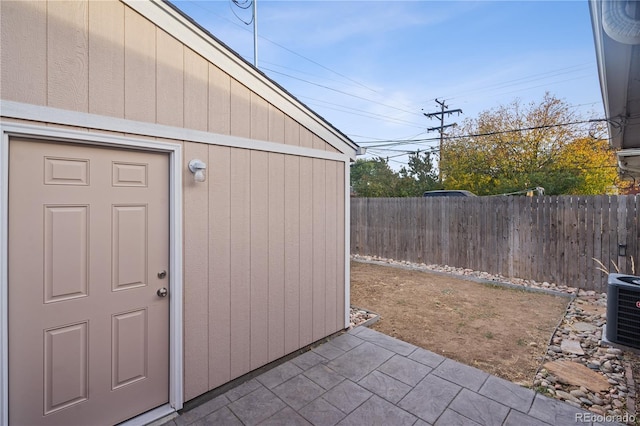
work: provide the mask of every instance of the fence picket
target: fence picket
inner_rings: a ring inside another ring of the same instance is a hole
[[[593,255],[588,267],[593,271],[593,278],[592,282],[598,282],[603,280],[604,274],[598,270],[599,266],[597,262],[592,259],[596,259],[601,262],[603,258],[603,253],[602,249],[603,245],[606,247],[606,244],[603,244],[604,235],[603,229],[603,212],[605,204],[604,201],[604,197],[594,197],[594,228],[592,245],[593,243]]]
[[[634,260],[636,274],[640,274],[640,196],[547,196],[534,198],[524,197],[484,197],[453,200],[445,198],[387,199],[351,198],[351,250],[352,254],[371,255],[430,264],[445,264],[509,276],[550,282],[600,291],[606,291],[606,277],[598,270],[593,258],[600,260],[609,270],[614,271],[612,261],[617,263],[623,273],[632,273],[630,255]],[[618,257],[618,244],[626,244],[627,257]]]

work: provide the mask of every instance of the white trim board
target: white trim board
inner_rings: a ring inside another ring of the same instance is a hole
[[[271,142],[262,141],[183,128],[130,120],[29,104],[11,101],[0,100],[0,113],[2,117],[12,118],[40,122],[130,134],[201,143],[294,155],[298,156],[348,162],[352,159],[345,154]]]
[[[89,145],[101,145],[113,148],[133,148],[151,151],[165,152],[169,154],[170,180],[169,186],[170,198],[170,262],[169,267],[171,284],[170,313],[170,342],[169,405],[176,411],[183,407],[183,292],[182,271],[183,267],[182,252],[183,243],[182,226],[182,148],[180,144],[162,143],[125,137],[118,137],[88,132],[83,132],[40,126],[5,123],[0,122],[0,310],[0,414],[0,424],[8,424],[8,264],[8,194],[9,184],[8,180],[9,166],[8,158],[10,137],[29,137]]]
[[[344,222],[345,264],[344,276],[345,308],[345,320],[344,329],[349,328],[351,320],[350,315],[350,263],[351,259],[350,252],[350,230],[351,210],[350,206],[351,202],[350,179],[350,165],[345,163],[344,170],[345,189],[344,200]]]
[[[125,4],[146,18],[235,79],[276,107],[333,145],[343,153],[349,155],[351,159],[355,160],[356,144],[323,120],[318,115],[292,96],[283,90],[267,77],[259,72],[250,64],[244,61],[227,47],[220,43],[161,0],[142,1],[136,0],[120,0]]]
[[[8,374],[8,187],[8,177],[9,173],[8,160],[9,149],[8,148],[8,135],[4,134],[1,122],[0,125],[0,387],[0,425],[8,425],[8,389],[9,385]]]

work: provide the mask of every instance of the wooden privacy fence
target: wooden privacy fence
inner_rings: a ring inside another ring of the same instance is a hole
[[[640,275],[640,196],[560,196],[518,197],[494,197],[384,198],[351,198],[351,254],[370,255],[421,263],[447,265],[515,277],[543,281],[606,292],[606,275],[597,269],[598,265],[592,258],[600,260],[612,272],[616,272],[611,262],[615,262],[623,273],[632,273],[631,256],[635,262],[636,275]],[[626,251],[626,256],[618,256],[622,251]]]

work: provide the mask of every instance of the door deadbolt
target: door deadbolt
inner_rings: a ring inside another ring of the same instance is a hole
[[[164,287],[157,290],[157,295],[160,297],[166,297],[168,294],[168,290]]]
[[[167,274],[166,270],[165,270],[158,272],[158,274],[157,275],[159,279],[163,279],[165,278]]]

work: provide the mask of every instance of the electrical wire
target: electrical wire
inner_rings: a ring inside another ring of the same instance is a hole
[[[414,114],[420,116],[421,114],[415,111],[407,110],[393,106],[388,104],[384,104],[368,98],[350,93],[337,89],[321,84],[317,83],[297,77],[291,75],[267,68],[261,68],[266,71],[267,71],[290,78],[325,89],[333,91],[340,94],[363,100],[393,109],[406,113],[410,114]]]
[[[491,84],[475,88],[459,94],[453,94],[452,96],[446,97],[447,100],[456,99],[476,93],[486,92],[513,86],[516,84],[532,82],[573,72],[583,71],[593,65],[593,62],[586,62],[584,63],[578,64],[571,66],[529,75],[527,76]],[[572,71],[566,71],[575,68],[579,69]]]
[[[401,108],[356,95],[321,84],[297,77],[268,68],[268,71],[301,81],[307,84],[311,84],[349,96],[356,97],[371,103],[400,111],[412,115],[420,116],[418,109],[411,106],[405,106],[405,108]],[[505,82],[489,85],[479,89],[465,92],[467,94],[492,88],[506,87],[513,86],[515,82],[526,80],[533,81],[568,73],[572,71],[566,71],[576,68],[584,67],[586,63],[535,74]],[[337,71],[327,67],[274,41],[259,35],[260,38],[310,62],[347,80],[374,93],[382,95],[379,91],[371,88]],[[229,0],[235,4],[244,5],[244,8],[249,8],[253,0]],[[192,1],[188,2],[198,6],[215,14],[221,18],[237,26],[237,24],[212,11],[212,10]],[[463,94],[445,97],[448,99],[457,98]],[[518,90],[528,90],[541,86],[536,86]],[[240,26],[245,32],[250,30]],[[243,20],[235,14],[243,23],[248,24]],[[560,82],[552,82],[551,84],[555,84]],[[415,123],[414,126],[419,126]]]
[[[324,65],[299,53],[292,50],[278,43],[263,36],[258,35],[259,38],[272,44],[313,64],[345,79],[363,88],[375,93],[380,94],[377,90],[373,89],[358,81]],[[200,8],[205,10],[238,27],[245,31],[250,32],[247,28],[243,27],[221,15],[209,8],[201,5],[200,2],[189,0],[184,0],[187,2]]]
[[[502,88],[512,87],[523,82],[528,83],[581,71],[591,63],[589,62],[535,74],[489,85],[472,90],[446,97],[448,99],[455,99],[474,93]],[[396,110],[414,116],[421,116],[417,108],[410,110],[379,102],[369,98],[357,95],[322,84],[271,69],[264,70],[277,74],[344,95],[363,100],[369,103]],[[360,109],[346,107],[342,104],[333,104],[325,101],[315,100],[324,103],[322,107],[367,118],[381,119],[398,124],[404,124],[418,128],[424,128],[422,124],[396,118],[392,118],[387,115],[371,113]],[[278,43],[265,37],[258,36],[262,39],[308,61],[313,64],[345,79],[350,82],[377,94],[382,94],[377,90],[373,89],[337,71],[325,66]],[[430,143],[441,138],[424,138],[422,139],[405,139],[367,141],[359,141],[358,144],[371,144],[388,142],[387,146]],[[237,15],[232,5],[246,10],[252,5],[254,0],[228,0],[233,14],[246,25],[251,24],[245,21]],[[209,8],[202,6],[200,2],[188,1],[189,3],[206,10],[226,21],[247,31],[249,30],[228,19]],[[520,129],[508,131],[474,135],[444,137],[443,139],[450,139],[464,137],[488,136],[495,134],[521,131],[547,127],[538,127],[529,129]],[[534,86],[499,94],[500,95],[536,88],[542,86]],[[544,85],[561,83],[568,80],[555,81]],[[332,105],[340,108],[332,108],[325,105]],[[292,70],[298,72],[302,71]]]
[[[570,81],[574,81],[590,77],[589,75],[585,75],[576,77],[573,78],[556,81],[551,82],[544,84],[533,86],[528,87],[521,89],[498,93],[488,96],[488,98],[504,96],[504,95],[522,92],[542,87],[546,87]]]
[[[526,131],[552,128],[586,123],[607,121],[607,119],[591,119],[589,120],[582,120],[565,123],[554,124],[515,129],[500,131],[452,136],[448,136],[433,138],[418,139],[398,141],[397,140],[382,144],[369,146],[368,148],[373,148],[389,146],[394,146],[413,143],[414,144],[424,143],[426,141],[442,140],[447,140],[476,137],[489,136]],[[381,141],[362,141],[357,144],[378,143]]]
[[[243,1],[237,0],[230,0],[231,2],[237,6],[242,9],[247,9],[253,5],[253,0],[241,0]]]
[[[262,71],[267,71],[287,77],[309,84],[313,85],[345,95],[357,98],[371,103],[389,108],[395,109],[404,113],[411,114],[419,117],[422,115],[414,110],[404,109],[387,104],[382,103],[369,98],[359,96],[337,89],[284,73],[269,68],[261,67]],[[328,67],[327,67],[276,42],[258,34],[259,38],[275,45],[293,54],[302,58],[311,63],[339,76],[360,87],[382,96],[380,92],[367,86],[362,83]],[[202,6],[200,2],[188,1],[187,2],[207,11],[243,30],[249,32],[249,30],[206,7]],[[246,25],[252,24],[253,20],[247,22],[237,15],[233,9],[231,9],[235,16]],[[390,121],[388,116],[383,116],[387,121],[400,123],[399,119],[391,119]],[[272,63],[270,64],[294,71],[302,72]],[[405,122],[415,127],[423,127],[420,124]],[[252,4],[253,0],[243,2],[249,4],[246,9]],[[236,4],[237,0],[228,0]],[[414,108],[410,106],[404,106],[407,108]],[[311,76],[318,77],[317,75],[311,74]],[[271,63],[264,60],[263,63]],[[340,106],[345,106],[341,103]]]
[[[376,119],[390,123],[402,124],[408,126],[423,129],[424,125],[408,121],[395,118],[390,118],[382,114],[378,114],[355,108],[345,107],[341,105],[329,103],[319,100],[315,100],[311,102],[306,101],[306,105],[315,105],[324,108],[363,117]],[[314,99],[304,96],[299,96],[299,98]],[[315,103],[314,101],[321,102],[322,104]],[[336,105],[334,106],[327,106],[329,105]]]
[[[344,81],[339,79],[334,78],[330,78],[325,75],[321,75],[307,71],[298,68],[294,68],[266,60],[262,60],[261,62],[272,66],[278,68],[294,72],[303,75],[316,78],[323,79],[330,82],[342,85],[345,85],[349,87],[354,87],[352,83]]]
[[[588,163],[581,162],[583,163],[569,163],[566,165],[572,167],[563,167],[563,170],[576,171],[592,170],[613,169],[617,168],[617,165],[586,166]],[[395,155],[388,156],[382,155],[377,155],[374,157],[387,161],[391,161],[398,164],[404,165],[408,165],[408,161],[402,161],[394,160],[403,156],[407,156],[411,154],[416,153],[414,150],[413,152]],[[438,150],[432,152],[436,154]]]
[[[351,133],[347,135],[353,138],[358,138],[369,139],[379,141],[387,141],[387,139],[361,135]],[[406,137],[400,138],[397,140],[413,139],[425,133],[426,132],[422,131],[420,132]]]
[[[503,87],[510,87],[522,81],[534,81],[582,70],[588,63],[584,63],[532,75],[489,85],[473,90],[464,92],[466,95],[480,91]],[[348,96],[358,98],[371,103],[400,111],[404,113],[419,116],[418,108],[412,111],[376,101],[368,98],[356,95],[337,89],[277,71],[269,69],[270,72],[291,78]],[[381,94],[380,92],[367,86],[356,80],[323,65],[280,44],[262,36],[258,37],[281,48],[345,79],[376,94]],[[253,0],[229,0],[230,4],[234,4],[243,9],[248,9],[252,4]],[[216,13],[209,8],[203,6],[198,2],[188,1],[189,3],[208,11],[236,26],[237,24]],[[391,121],[397,123],[409,123],[405,120],[390,117],[387,115],[383,117],[385,121]],[[246,25],[250,24],[252,21],[247,22],[238,16],[232,8],[234,15]],[[448,99],[460,98],[463,94],[445,97]],[[529,90],[541,86],[535,86],[515,91]],[[411,123],[412,127],[421,127],[421,124]],[[353,114],[352,112],[343,110],[338,110],[346,113]],[[548,84],[554,84],[566,81],[566,80],[558,82],[553,82]],[[239,25],[245,32],[249,30]],[[412,107],[406,106],[406,108],[414,108]],[[344,104],[338,106],[344,107]]]
[[[342,94],[363,100],[364,100],[373,104],[397,110],[401,112],[415,116],[421,117],[423,113],[417,112],[419,108],[416,108],[415,111],[410,111],[397,107],[357,95],[356,95],[324,85],[273,70],[268,70],[270,71],[309,84],[314,85]],[[528,87],[508,92],[500,93],[490,96],[493,97],[503,96],[507,94],[515,93],[530,90],[541,87],[546,87],[550,85],[563,83],[569,81],[574,81],[577,79],[589,77],[587,76],[578,76],[580,77],[552,82],[546,84]],[[405,120],[402,120],[398,118],[387,115],[383,116],[384,121],[391,122],[402,122],[409,123]],[[570,108],[577,108],[581,106],[597,104],[599,102],[595,102],[573,105],[566,105]],[[420,123],[410,123],[411,126],[423,129],[424,125]],[[338,105],[345,108],[343,104],[334,104],[322,101],[330,105]],[[297,97],[306,97],[302,95],[297,95]],[[344,112],[351,113],[348,111],[342,111]],[[366,142],[357,142],[360,143],[368,143]]]
[[[440,150],[438,146],[427,149],[417,149],[398,150],[376,146],[371,146],[366,149],[375,156],[382,158],[391,159],[418,153],[423,152],[427,152],[439,155]],[[497,132],[473,135],[468,135],[447,137],[447,139],[451,139],[481,136],[488,136],[494,134],[523,131],[521,130],[530,130],[540,128],[551,127],[596,121],[608,121],[605,119],[598,119],[596,120],[588,120],[580,122],[565,123],[561,124],[546,126],[538,126],[534,128],[519,129],[508,131]],[[578,170],[578,166],[582,169],[592,169],[615,168],[618,166],[599,166],[583,167],[588,163],[569,163],[574,166],[574,170]],[[390,156],[383,154],[386,152],[399,152],[399,154],[391,155]],[[439,140],[439,137],[434,139]],[[407,164],[406,162],[400,164]],[[512,143],[516,143],[514,140]]]
[[[232,12],[236,17],[236,18],[242,22],[247,26],[253,23],[255,17],[253,13],[250,21],[246,21],[239,16],[234,9],[233,5],[245,10],[252,6],[254,0],[242,0],[244,1],[236,0],[230,0],[229,5]]]

